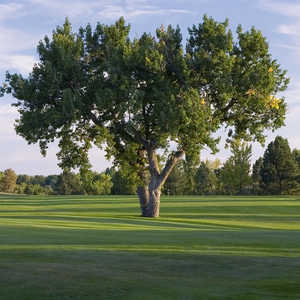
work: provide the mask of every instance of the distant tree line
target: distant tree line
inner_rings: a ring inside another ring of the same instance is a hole
[[[257,159],[251,168],[251,157],[252,151],[251,146],[244,142],[236,141],[231,144],[231,156],[222,164],[219,159],[202,161],[199,166],[192,168],[183,160],[176,165],[166,182],[163,191],[164,195],[211,195],[218,194],[241,195],[251,195],[295,194],[300,193],[300,150],[296,149],[291,151],[287,140],[278,135],[267,147],[263,156]],[[135,194],[137,189],[136,180],[130,176],[123,170],[118,170],[112,167],[105,170],[105,172],[99,173],[89,170],[81,170],[78,174],[65,169],[61,174],[44,176],[40,175],[31,176],[23,174],[18,175],[10,168],[0,173],[0,192],[36,195],[45,194],[43,195],[60,194],[68,195],[75,194],[89,194],[93,195],[112,194]]]
[[[35,195],[56,195],[60,194],[64,195],[89,194],[93,195],[116,194],[134,194],[137,187],[127,180],[127,178],[118,171],[113,168],[108,168],[105,172],[99,173],[88,170],[84,172],[75,173],[65,169],[61,174],[44,176],[40,175],[31,176],[24,174],[16,175],[13,169],[8,169],[2,172],[0,170],[0,192],[5,193],[11,193]]]

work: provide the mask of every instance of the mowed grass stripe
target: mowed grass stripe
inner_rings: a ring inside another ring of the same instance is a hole
[[[90,300],[99,299],[157,299],[161,300],[210,299],[300,299],[300,198],[296,196],[281,197],[229,197],[221,196],[199,197],[191,196],[163,197],[161,203],[161,217],[157,219],[140,218],[138,199],[133,196],[62,196],[56,197],[0,195],[0,299],[20,299],[25,300],[46,299],[86,299]]]

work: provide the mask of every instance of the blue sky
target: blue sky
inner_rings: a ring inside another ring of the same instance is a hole
[[[283,68],[288,70],[288,75],[291,79],[290,86],[284,94],[288,104],[288,112],[285,126],[274,133],[268,132],[267,144],[277,135],[281,135],[288,139],[291,147],[300,149],[300,103],[298,99],[300,92],[300,0],[159,0],[33,0],[26,0],[16,1],[0,0],[0,82],[4,81],[4,75],[7,70],[21,73],[26,76],[38,58],[36,54],[36,47],[38,43],[46,34],[50,36],[57,25],[62,25],[66,16],[69,18],[75,30],[80,26],[89,23],[94,24],[98,22],[110,24],[122,15],[132,27],[131,33],[134,38],[144,32],[152,32],[162,24],[166,25],[171,24],[180,26],[185,38],[187,33],[187,28],[202,21],[204,13],[219,21],[224,21],[225,17],[229,19],[231,28],[235,31],[237,25],[241,24],[244,29],[250,29],[252,25],[261,30],[267,38],[273,58],[277,59]],[[14,120],[18,118],[18,114],[14,108],[9,105],[14,101],[10,96],[6,96],[0,100],[0,171],[11,167],[19,174],[52,174],[59,173],[56,157],[57,148],[56,144],[50,145],[47,158],[40,156],[38,145],[27,145],[26,141],[14,133]],[[98,171],[104,170],[109,164],[104,158],[103,152],[97,149],[92,149],[90,156],[93,168]],[[264,148],[257,144],[253,144],[253,161],[259,156],[263,154]],[[215,156],[224,161],[229,154],[223,148],[221,143],[220,152]],[[202,157],[215,158],[204,151]]]

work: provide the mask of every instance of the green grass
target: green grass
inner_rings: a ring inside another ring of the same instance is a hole
[[[161,203],[161,217],[157,219],[140,218],[137,198],[121,196],[93,197],[70,196],[50,197],[0,195],[0,299],[7,300],[92,299],[149,300],[234,299],[300,299],[300,197],[163,197]]]

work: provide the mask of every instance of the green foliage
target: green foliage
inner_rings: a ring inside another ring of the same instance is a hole
[[[64,170],[62,174],[59,176],[57,184],[56,191],[59,194],[67,195],[76,194],[82,194],[85,192],[84,191],[81,184],[80,177],[79,175],[69,171],[70,170]]]
[[[49,195],[53,193],[51,189],[49,187],[45,187],[38,184],[25,184],[23,183],[15,192],[24,194],[33,195]]]
[[[59,175],[48,175],[45,180],[45,185],[49,187],[53,190],[55,190],[56,187],[59,179]]]
[[[112,186],[111,193],[114,195],[131,195],[136,194],[137,186],[137,182],[133,176],[128,175],[128,172],[127,172],[123,169],[116,170],[113,168],[106,170],[106,174],[110,175],[112,179]],[[133,174],[135,173],[131,173],[131,175]]]
[[[249,193],[249,187],[251,182],[250,171],[251,165],[250,161],[251,155],[251,151],[252,147],[246,143],[242,143],[238,140],[235,140],[231,145],[232,156],[225,162],[221,170],[221,179],[223,186],[225,192],[229,194],[238,194]]]
[[[219,179],[217,176],[217,170],[220,166],[221,162],[217,158],[215,161],[211,161],[207,160],[204,162],[202,161],[198,169],[197,170],[195,177],[196,185],[196,189],[195,191],[197,195],[204,195],[215,194],[219,192],[220,186]]]
[[[293,158],[297,164],[297,165],[300,171],[300,150],[298,149],[293,149],[292,154]]]
[[[113,184],[112,181],[111,176],[104,173],[99,174],[90,170],[87,170],[81,169],[80,175],[81,183],[83,189],[86,194],[90,194],[99,195],[106,194],[106,195],[111,193],[111,189]]]
[[[298,175],[299,171],[297,164],[291,152],[287,139],[282,138],[281,136],[277,136],[273,142],[269,143],[268,147],[264,153],[263,160],[263,164],[260,170],[260,174],[262,181],[262,187],[266,193],[275,194],[284,194],[292,192],[297,187],[296,176]]]
[[[261,174],[261,170],[263,166],[263,158],[261,157],[258,159],[257,159],[253,166],[252,171],[252,188],[253,188],[252,192],[255,194],[259,194],[263,193],[263,189],[261,188],[262,182]]]
[[[164,186],[163,193],[167,195],[182,195],[188,192],[189,188],[188,174],[184,168],[184,165],[182,161],[176,165],[166,181],[165,185]],[[190,192],[192,192],[192,188],[191,187]]]
[[[1,187],[1,181],[4,176],[4,172],[0,171],[0,189]]]
[[[25,174],[21,174],[17,176],[17,181],[15,182],[19,185],[24,184],[22,183],[29,184],[31,183],[31,176]]]

